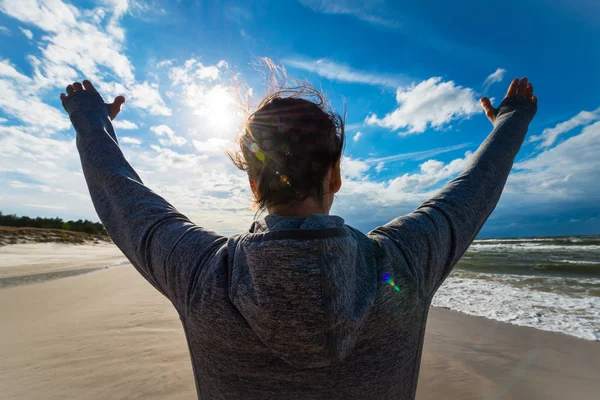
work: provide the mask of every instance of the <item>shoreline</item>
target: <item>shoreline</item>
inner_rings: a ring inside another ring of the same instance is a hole
[[[55,243],[26,243],[24,244],[11,244],[0,247],[0,290],[16,287],[35,285],[50,281],[63,279],[131,264],[113,243],[95,243],[77,244]],[[492,321],[520,327],[525,327],[542,332],[551,332],[591,342],[600,342],[599,338],[587,338],[560,331],[546,329],[524,324],[518,324],[463,311],[443,305],[431,305],[432,308],[456,312],[467,316],[481,318]]]
[[[0,281],[6,279],[13,279],[44,274],[63,273],[67,274],[71,271],[109,266],[122,265],[128,262],[126,258],[114,244],[108,243],[67,244],[63,243],[50,242],[48,243],[27,243],[6,245],[0,247]]]
[[[0,289],[2,289],[20,286],[33,285],[43,283],[49,281],[66,278],[113,268],[126,265],[124,264],[119,264],[115,265],[94,267],[86,267],[62,270],[60,271],[44,272],[32,274],[11,276],[0,278]]]

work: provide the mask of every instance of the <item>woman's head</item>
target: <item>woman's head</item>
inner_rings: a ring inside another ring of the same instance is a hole
[[[263,99],[255,112],[249,116],[239,141],[239,151],[229,156],[237,167],[247,172],[256,203],[260,209],[272,209],[294,208],[308,201],[328,211],[334,196],[341,186],[339,163],[344,144],[344,119],[329,108],[323,95],[312,86],[305,84],[298,87],[279,90]]]

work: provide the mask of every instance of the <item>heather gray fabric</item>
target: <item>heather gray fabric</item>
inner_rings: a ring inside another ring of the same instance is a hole
[[[101,97],[96,92],[78,91],[66,98],[65,107],[77,132],[77,144],[89,190],[100,219],[115,242],[139,272],[173,303],[181,318],[186,333],[199,399],[412,399],[415,395],[428,310],[432,297],[477,234],[497,202],[536,108],[530,100],[514,97],[504,100],[492,133],[480,147],[467,170],[414,212],[396,219],[366,235],[344,224],[343,218],[318,214],[305,219],[272,215],[254,223],[247,233],[227,238],[197,226],[146,186],[124,158]],[[400,293],[381,280],[387,272],[401,289]]]

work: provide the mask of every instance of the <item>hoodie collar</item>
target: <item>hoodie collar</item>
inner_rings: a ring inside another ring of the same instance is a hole
[[[294,230],[298,229],[305,230],[314,230],[332,228],[343,227],[345,223],[344,219],[338,216],[321,214],[314,214],[306,218],[298,217],[287,217],[276,214],[269,214],[264,218],[253,222],[249,231],[251,233],[260,233],[284,230]]]

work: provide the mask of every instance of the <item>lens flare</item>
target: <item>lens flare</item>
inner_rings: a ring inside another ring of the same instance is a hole
[[[396,291],[401,293],[401,289],[397,286],[391,277],[392,276],[388,273],[384,273],[382,276],[382,280],[388,284],[389,285],[393,287]]]

